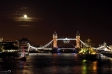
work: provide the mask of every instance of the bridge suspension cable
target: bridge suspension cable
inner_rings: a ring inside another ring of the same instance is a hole
[[[89,45],[88,45],[81,40],[80,41],[81,43],[87,47],[89,47]]]
[[[45,45],[41,47],[36,48],[38,49],[41,49],[46,47],[50,45],[53,41],[52,39],[50,42]]]

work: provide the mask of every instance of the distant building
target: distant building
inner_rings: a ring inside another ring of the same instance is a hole
[[[88,38],[85,43],[89,45],[90,46],[92,46],[91,40],[92,42],[92,40]]]
[[[0,42],[4,41],[3,40],[2,36],[0,39]]]
[[[28,44],[26,44],[30,42],[27,38],[23,38],[19,40],[19,49],[23,49],[27,51],[28,47]]]

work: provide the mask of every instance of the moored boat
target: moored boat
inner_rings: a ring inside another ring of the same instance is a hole
[[[95,60],[97,59],[97,55],[99,55],[94,51],[95,50],[90,47],[86,47],[88,48],[81,48],[81,49],[78,54],[78,57],[82,59]]]
[[[26,57],[20,57],[17,59],[26,61]]]
[[[20,60],[26,60],[26,56],[25,52],[21,52],[20,56],[17,58]]]

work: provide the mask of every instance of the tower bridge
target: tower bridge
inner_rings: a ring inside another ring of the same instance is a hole
[[[53,33],[53,39],[49,42],[48,43],[40,47],[34,47],[29,44],[29,51],[31,47],[32,49],[36,49],[38,51],[38,50],[58,50],[58,49],[73,49],[74,50],[74,49],[80,49],[82,47],[82,44],[84,47],[89,47],[90,46],[83,42],[80,38],[80,33],[78,32],[76,34],[75,38],[67,38],[67,37],[66,38],[58,38],[57,33],[55,32]],[[70,41],[75,41],[75,44],[74,44],[75,46],[73,48],[70,48],[68,47],[69,48],[61,47],[61,48],[58,46],[58,41],[63,41],[65,44],[68,44]],[[76,45],[75,44],[76,44]]]
[[[30,50],[30,49],[35,49],[37,52],[38,50],[59,50],[59,49],[63,49],[64,50],[64,49],[73,49],[74,50],[74,49],[76,50],[82,48],[82,47],[91,47],[89,45],[85,43],[80,39],[80,33],[79,32],[76,33],[76,37],[75,38],[67,38],[67,37],[66,38],[58,38],[57,33],[55,32],[53,33],[53,39],[51,41],[46,44],[40,47],[34,47],[34,46],[32,46],[30,44],[28,44],[28,50]],[[74,44],[75,46],[72,48],[67,47],[65,48],[65,47],[62,47],[61,48],[58,46],[58,41],[63,41],[64,43],[66,43],[66,44],[69,43],[70,41],[75,41],[75,44]],[[98,51],[98,50],[107,50],[105,49],[106,48],[105,45],[104,46],[101,46],[96,48],[95,47],[92,47],[93,49]],[[109,46],[107,46],[110,50],[109,51],[112,50]],[[75,44],[76,44],[76,45]]]

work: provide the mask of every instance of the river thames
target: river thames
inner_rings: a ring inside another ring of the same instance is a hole
[[[107,59],[94,61],[86,60],[82,59],[84,60],[78,58],[76,53],[59,53],[55,54],[49,53],[30,53],[29,56],[28,56],[26,61],[15,60],[10,58],[5,58],[1,64],[0,62],[0,74],[112,74],[112,61],[108,60]]]

